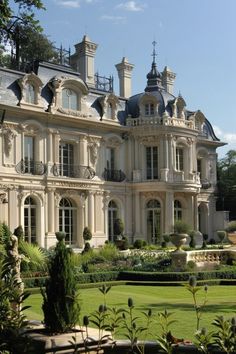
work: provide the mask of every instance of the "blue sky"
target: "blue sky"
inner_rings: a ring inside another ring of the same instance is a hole
[[[133,71],[132,82],[133,94],[143,91],[146,85],[146,75],[150,69],[152,58],[152,43],[155,38],[157,45],[157,65],[161,72],[166,64],[177,74],[175,85],[175,94],[181,93],[187,104],[189,110],[201,110],[212,124],[218,137],[229,144],[225,147],[217,149],[220,158],[230,149],[236,149],[236,22],[235,18],[236,10],[236,0],[135,0],[131,1],[123,0],[43,0],[47,10],[37,12],[37,16],[40,20],[45,32],[55,44],[66,48],[70,47],[73,53],[75,44],[81,41],[84,34],[88,35],[90,39],[99,45],[96,53],[95,68],[102,75],[114,75],[115,81],[115,90],[118,95],[118,80],[115,65],[120,62],[123,56],[127,57],[130,63],[136,65]]]

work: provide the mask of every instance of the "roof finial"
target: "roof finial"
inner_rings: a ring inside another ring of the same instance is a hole
[[[157,55],[155,47],[157,43],[155,40],[152,42],[153,46],[153,54],[152,52],[153,59],[153,63],[156,63],[156,57]]]

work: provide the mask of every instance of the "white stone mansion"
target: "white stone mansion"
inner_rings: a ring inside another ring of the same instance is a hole
[[[0,221],[5,221],[12,231],[19,225],[23,226],[26,240],[47,248],[56,243],[55,231],[66,231],[66,242],[76,247],[83,247],[82,233],[85,226],[89,227],[93,235],[91,245],[98,246],[114,238],[113,226],[115,217],[124,220],[125,233],[131,242],[141,238],[151,243],[159,243],[163,234],[172,232],[175,219],[181,219],[190,224],[192,228],[213,237],[219,223],[219,217],[215,209],[216,165],[216,148],[224,145],[215,135],[211,125],[202,112],[188,110],[182,96],[173,96],[174,73],[166,66],[162,73],[157,70],[155,51],[151,68],[147,76],[147,85],[142,93],[131,96],[131,74],[133,67],[125,57],[117,66],[120,90],[118,97],[113,91],[111,79],[102,81],[94,70],[94,59],[97,46],[85,35],[82,42],[75,45],[75,52],[70,59],[70,67],[46,62],[37,62],[29,73],[0,68],[0,118],[1,124],[0,147]]]

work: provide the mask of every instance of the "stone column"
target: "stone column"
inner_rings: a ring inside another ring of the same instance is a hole
[[[140,219],[141,221],[140,212],[140,195],[138,191],[135,191],[135,196],[134,200],[135,204],[135,236],[138,237],[140,236]]]
[[[94,233],[94,212],[95,214],[94,205],[94,192],[92,191],[90,191],[88,195],[88,226],[92,234]]]
[[[80,138],[79,145],[79,165],[86,166],[88,165],[88,161],[87,146],[87,140],[85,136],[81,136]]]
[[[193,204],[192,211],[194,218],[194,223],[193,227],[194,225],[194,230],[199,230],[198,217],[198,200],[197,195],[194,195],[193,198]]]
[[[172,191],[168,191],[166,192],[165,207],[165,213],[164,228],[165,228],[164,232],[167,233],[173,232],[174,218],[174,194]]]
[[[18,207],[17,192],[17,191],[13,189],[14,190],[9,190],[8,209],[8,217],[9,215],[8,221],[8,225],[11,231],[12,231],[18,226],[24,223],[19,223],[19,216],[18,211],[21,208],[24,208],[24,206],[20,205],[20,208]],[[24,222],[24,219],[23,220]]]
[[[54,196],[54,192],[55,190],[50,188],[49,190],[48,188],[48,208],[47,212],[48,216],[48,233],[50,234],[54,234],[55,232],[55,213]]]

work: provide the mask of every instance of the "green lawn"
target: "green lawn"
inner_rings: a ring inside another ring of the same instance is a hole
[[[173,312],[173,319],[178,321],[172,325],[172,333],[179,338],[192,339],[196,328],[196,319],[193,307],[192,296],[185,288],[180,286],[176,287],[142,286],[114,286],[107,295],[107,302],[108,306],[127,307],[127,298],[132,297],[135,307],[139,313],[151,308],[154,315],[166,308],[169,312]],[[210,286],[208,289],[207,304],[204,310],[200,326],[212,329],[211,324],[216,315],[223,315],[227,317],[231,317],[236,315],[236,286]],[[88,314],[97,309],[99,305],[103,303],[103,296],[97,288],[83,289],[80,292],[82,312],[81,316]],[[42,300],[41,295],[32,295],[27,299],[26,304],[33,306],[25,312],[29,319],[35,319],[42,320],[43,318],[41,307]],[[202,289],[198,294],[199,304],[201,304],[205,293]],[[159,326],[156,319],[153,327],[154,333],[158,331]]]

